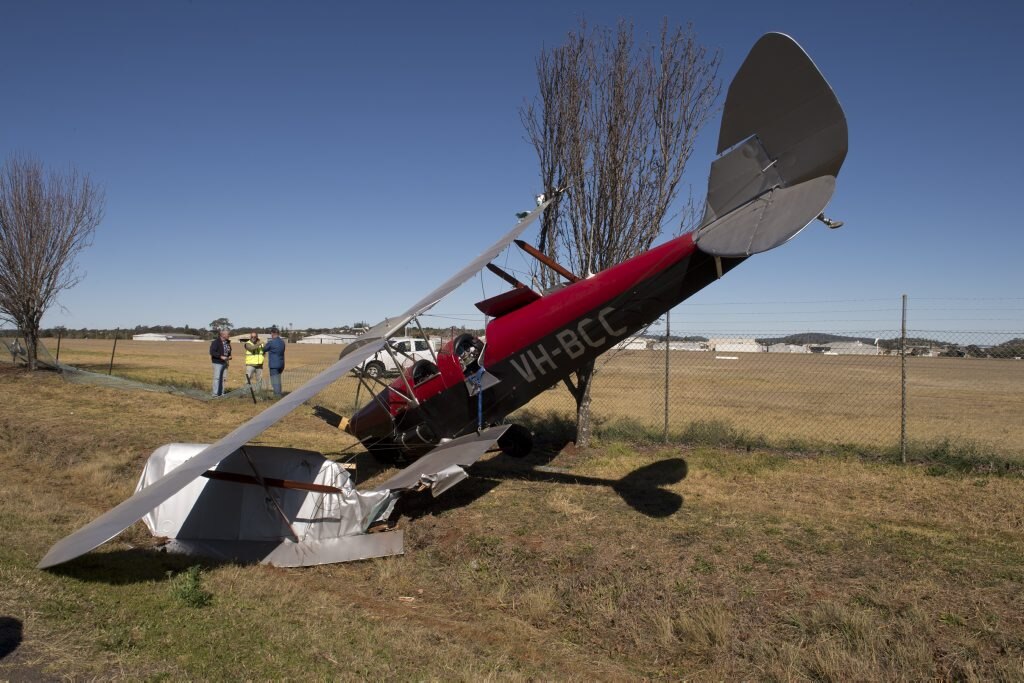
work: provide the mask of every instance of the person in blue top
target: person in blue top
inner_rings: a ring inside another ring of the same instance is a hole
[[[274,395],[279,397],[282,396],[281,379],[281,374],[285,367],[285,342],[280,338],[278,328],[275,326],[270,329],[271,334],[271,338],[264,346],[264,352],[267,358],[271,383]]]

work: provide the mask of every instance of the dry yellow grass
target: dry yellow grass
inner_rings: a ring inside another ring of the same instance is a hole
[[[898,356],[828,356],[813,354],[724,354],[672,351],[669,363],[669,431],[679,432],[695,421],[717,420],[772,442],[842,443],[891,448],[900,441],[900,371]],[[1024,361],[944,358],[908,358],[908,438],[917,441],[970,441],[1006,457],[1024,457]],[[628,419],[660,433],[664,423],[664,352],[625,351],[598,360],[599,372],[593,388],[594,413],[605,420]],[[536,398],[531,407],[570,414],[573,405],[566,389],[559,387]],[[718,360],[715,355],[733,355],[737,360]]]
[[[379,561],[294,570],[210,564],[202,574],[203,588],[213,593],[212,605],[197,610],[174,597],[169,579],[193,561],[144,551],[152,542],[140,524],[94,553],[50,573],[33,568],[48,546],[130,494],[146,454],[163,442],[216,439],[260,408],[243,401],[200,402],[177,396],[135,393],[65,383],[50,373],[27,374],[0,367],[0,472],[0,617],[20,623],[24,640],[0,664],[0,677],[251,679],[275,678],[505,680],[762,679],[782,680],[1017,679],[1024,677],[1024,492],[1017,477],[928,476],[927,470],[848,458],[790,457],[777,453],[607,445],[596,451],[562,452],[551,463],[566,475],[529,472],[541,460],[513,461],[497,455],[475,467],[473,478],[402,516],[408,554]],[[343,437],[302,409],[262,438],[267,443],[335,450]],[[679,460],[686,460],[686,477],[634,476],[637,469]],[[638,503],[661,500],[645,514]]]
[[[717,420],[770,442],[840,443],[892,448],[900,439],[900,372],[898,356],[828,356],[813,354],[723,354],[676,351],[669,355],[669,430],[679,433],[695,421]],[[1024,361],[946,358],[908,358],[908,437],[917,442],[968,441],[1005,457],[1024,458]],[[623,351],[602,356],[593,392],[595,414],[604,422],[625,419],[660,432],[664,419],[664,352]],[[136,342],[119,340],[113,369],[116,375],[143,381],[209,387],[210,375],[206,343],[172,342]],[[284,389],[294,388],[336,359],[340,346],[289,344]],[[111,355],[112,340],[63,340],[60,360],[76,366],[106,373]],[[345,414],[355,406],[357,381],[347,377],[325,392],[318,400]],[[560,386],[537,397],[530,408],[572,415],[574,405],[567,391]],[[240,344],[235,344],[239,356],[229,371],[229,389],[244,384]],[[736,355],[739,360],[718,360],[717,355]],[[55,350],[55,340],[47,340],[48,347]]]

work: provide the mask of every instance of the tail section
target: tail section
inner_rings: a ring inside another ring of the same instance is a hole
[[[704,219],[694,238],[700,250],[717,256],[742,257],[780,246],[818,216],[830,200],[837,176],[847,152],[848,136],[845,116],[833,91],[811,59],[793,39],[781,33],[768,33],[755,44],[729,87],[719,136],[718,153],[728,151],[712,163]]]

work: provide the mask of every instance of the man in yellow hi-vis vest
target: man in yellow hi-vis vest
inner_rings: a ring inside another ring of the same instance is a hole
[[[264,343],[259,339],[257,331],[251,331],[249,339],[244,343],[245,353],[245,373],[248,382],[254,386],[262,387],[262,373],[264,361]]]

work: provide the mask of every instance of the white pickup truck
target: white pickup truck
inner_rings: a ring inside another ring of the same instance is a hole
[[[394,350],[390,353],[386,350],[382,350],[367,359],[361,367],[361,371],[365,376],[375,378],[387,375],[397,375],[401,370],[395,362],[396,358],[403,368],[409,367],[416,361],[424,359],[432,360],[437,350],[436,342],[431,351],[431,343],[421,338],[407,337],[395,337],[390,340]],[[356,372],[360,371],[357,367]]]

